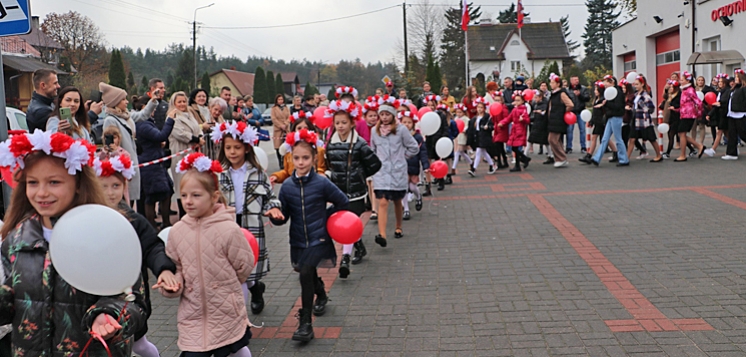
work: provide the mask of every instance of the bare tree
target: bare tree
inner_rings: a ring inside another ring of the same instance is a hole
[[[91,19],[74,11],[63,14],[51,13],[47,15],[41,27],[42,31],[59,43],[64,47],[64,51],[63,55],[68,58],[71,64],[80,72],[96,70],[94,66],[96,62],[97,53],[105,49],[105,42],[100,30]]]
[[[429,0],[425,0],[413,6],[411,13],[407,18],[408,22],[407,27],[410,53],[418,53],[425,63],[429,56],[437,60],[437,54],[436,49],[440,47],[440,40],[446,25],[446,21],[444,15],[444,8],[440,6],[432,4]]]
[[[637,0],[616,0],[617,4],[622,7],[627,14],[633,17],[637,10]]]

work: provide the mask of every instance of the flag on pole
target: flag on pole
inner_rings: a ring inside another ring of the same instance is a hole
[[[470,17],[469,12],[468,5],[466,0],[462,0],[462,16],[461,27],[463,31],[467,31],[468,29],[468,25],[470,21]]]
[[[517,15],[517,28],[520,29],[523,27],[524,21],[523,22],[524,16],[522,2],[523,1],[519,0],[517,2],[517,11],[516,9]]]

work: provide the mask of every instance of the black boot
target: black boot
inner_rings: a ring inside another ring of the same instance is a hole
[[[517,161],[514,167],[509,170],[511,172],[520,172],[521,170],[520,163],[521,162]]]
[[[587,154],[583,157],[578,159],[579,161],[587,164],[591,164],[591,160],[592,156],[593,155]]]
[[[339,269],[339,277],[343,279],[347,278],[349,276],[350,272],[350,255],[348,254],[344,254]]]
[[[437,182],[438,185],[437,190],[439,191],[443,191],[445,188],[445,180],[443,179],[438,179]]]
[[[554,164],[555,162],[554,158],[552,157],[548,157],[546,161],[542,163],[545,165]]]
[[[314,333],[312,325],[312,319],[311,310],[299,309],[299,320],[300,320],[298,329],[295,332],[292,337],[292,340],[296,341],[307,342],[311,341],[314,337]]]
[[[354,248],[355,248],[351,262],[354,266],[362,262],[363,257],[367,256],[367,251],[361,239],[358,242],[354,243]]]
[[[284,169],[284,165],[283,156],[279,153],[279,149],[276,149],[276,154],[278,161],[279,166],[282,171]]]
[[[447,185],[451,185],[453,183],[452,179],[452,175],[450,174],[448,174],[445,179],[445,184]]]
[[[263,294],[266,288],[265,284],[257,280],[249,290],[251,294],[251,310],[254,315],[258,314],[262,312],[265,304],[265,302],[263,298]]]
[[[618,152],[613,152],[613,156],[611,160],[608,162],[614,163],[619,161],[618,156]]]
[[[530,162],[532,159],[524,154],[523,154],[521,158],[521,163],[522,161],[523,167],[524,169],[528,167]]]
[[[424,191],[423,196],[432,196],[431,188],[431,184],[429,182],[425,184],[425,193]]]
[[[315,287],[316,300],[313,307],[313,315],[318,316],[322,316],[325,312],[325,308],[329,300],[326,292],[323,280],[319,276],[318,282]],[[345,255],[349,259],[349,255]]]

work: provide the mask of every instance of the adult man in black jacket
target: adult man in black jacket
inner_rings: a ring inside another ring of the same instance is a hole
[[[45,130],[48,117],[54,109],[54,100],[60,87],[56,72],[50,69],[41,69],[34,72],[32,80],[34,87],[34,91],[27,112],[27,121],[29,132],[33,133],[36,129]]]
[[[165,86],[162,80],[158,78],[153,78],[148,82],[149,90],[146,94],[149,98],[153,98],[153,94],[157,93],[156,98],[158,100],[158,104],[152,116],[158,129],[162,129],[166,120],[169,105],[168,101],[164,100],[165,94]]]
[[[570,80],[570,84],[569,89],[572,94],[571,98],[573,101],[574,106],[572,112],[577,116],[575,117],[580,118],[580,113],[585,109],[587,101],[590,101],[590,96],[586,87],[580,84],[578,76],[573,76]],[[580,136],[581,153],[586,154],[586,128],[584,122],[578,122],[577,125],[579,130]],[[572,153],[575,124],[568,126],[567,132],[566,153]]]
[[[616,80],[613,76],[607,75],[604,79],[605,88],[615,88],[618,94],[611,100],[605,100],[600,104],[605,110],[606,115],[608,119],[605,131],[601,143],[590,162],[595,165],[598,166],[607,147],[612,134],[614,135],[617,147],[618,157],[618,162],[617,166],[629,166],[629,159],[626,153],[627,149],[622,137],[622,131],[623,117],[625,110],[625,99],[621,87],[618,86]]]

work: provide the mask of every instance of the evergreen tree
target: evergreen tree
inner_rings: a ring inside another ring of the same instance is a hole
[[[193,87],[192,86],[194,74],[194,58],[191,50],[184,50],[178,63],[175,75],[176,78],[181,78],[187,83],[189,88]]]
[[[275,88],[277,94],[281,94],[286,95],[285,90],[284,82],[282,78],[281,73],[277,73],[276,77]],[[291,96],[294,93],[290,93]]]
[[[134,80],[133,73],[130,71],[127,76],[127,86],[130,88],[136,85]]]
[[[465,43],[464,34],[461,28],[461,23],[462,9],[460,5],[459,8],[450,8],[446,10],[445,15],[447,22],[441,41],[440,63],[444,74],[446,83],[454,94],[458,92],[462,93],[465,86],[465,54],[464,49]],[[475,7],[470,3],[468,6],[471,20],[477,20],[481,15],[481,9],[479,6]],[[458,91],[459,86],[462,90]]]
[[[149,81],[147,77],[145,76],[143,76],[141,82],[141,87],[144,88],[145,91],[148,91],[149,89],[148,84],[149,86]]]
[[[585,33],[581,36],[584,40],[585,52],[585,58],[583,61],[584,68],[594,68],[597,66],[603,66],[606,68],[612,68],[612,29],[616,28],[619,24],[617,19],[620,14],[616,9],[616,5],[613,0],[587,0],[586,4],[589,14],[585,28]]]
[[[171,71],[169,70],[165,79],[164,85],[168,88],[170,88],[174,83],[174,77]]]
[[[331,87],[327,94],[327,99],[330,101],[334,101],[336,98],[336,89],[335,87]]]
[[[435,62],[432,57],[428,59],[426,74],[426,81],[430,82],[432,89],[433,93],[438,93],[442,84],[442,77],[441,77],[439,65]]]
[[[209,72],[204,72],[200,82],[200,87],[205,90],[207,91],[209,97],[210,96],[212,91],[210,77],[208,73]]]
[[[314,95],[319,93],[318,89],[310,83],[310,81],[306,83],[304,92],[304,96]]]
[[[260,66],[258,66],[255,71],[253,94],[254,102],[258,104],[270,104],[269,94],[268,94],[266,77],[264,69]]]
[[[571,31],[569,25],[569,15],[564,16],[560,18],[560,23],[563,30],[564,37],[566,41],[566,44],[571,55],[580,45],[580,44],[575,41],[570,39]]]
[[[116,87],[126,90],[127,89],[126,80],[126,75],[124,70],[124,66],[121,55],[120,51],[116,49],[112,51],[110,62],[109,71],[109,84]]]
[[[277,92],[275,88],[275,77],[274,72],[270,71],[267,71],[266,74],[267,99],[267,100],[269,104],[272,104],[273,102]]]
[[[539,74],[536,76],[534,88],[538,88],[539,84],[543,82],[549,84],[549,74],[554,73],[560,75],[559,67],[557,62],[555,61],[552,62],[546,61],[544,65]]]
[[[499,12],[497,20],[501,23],[517,23],[517,13],[515,4],[511,3],[510,7],[505,10]],[[524,17],[527,17],[531,14],[524,11]]]

